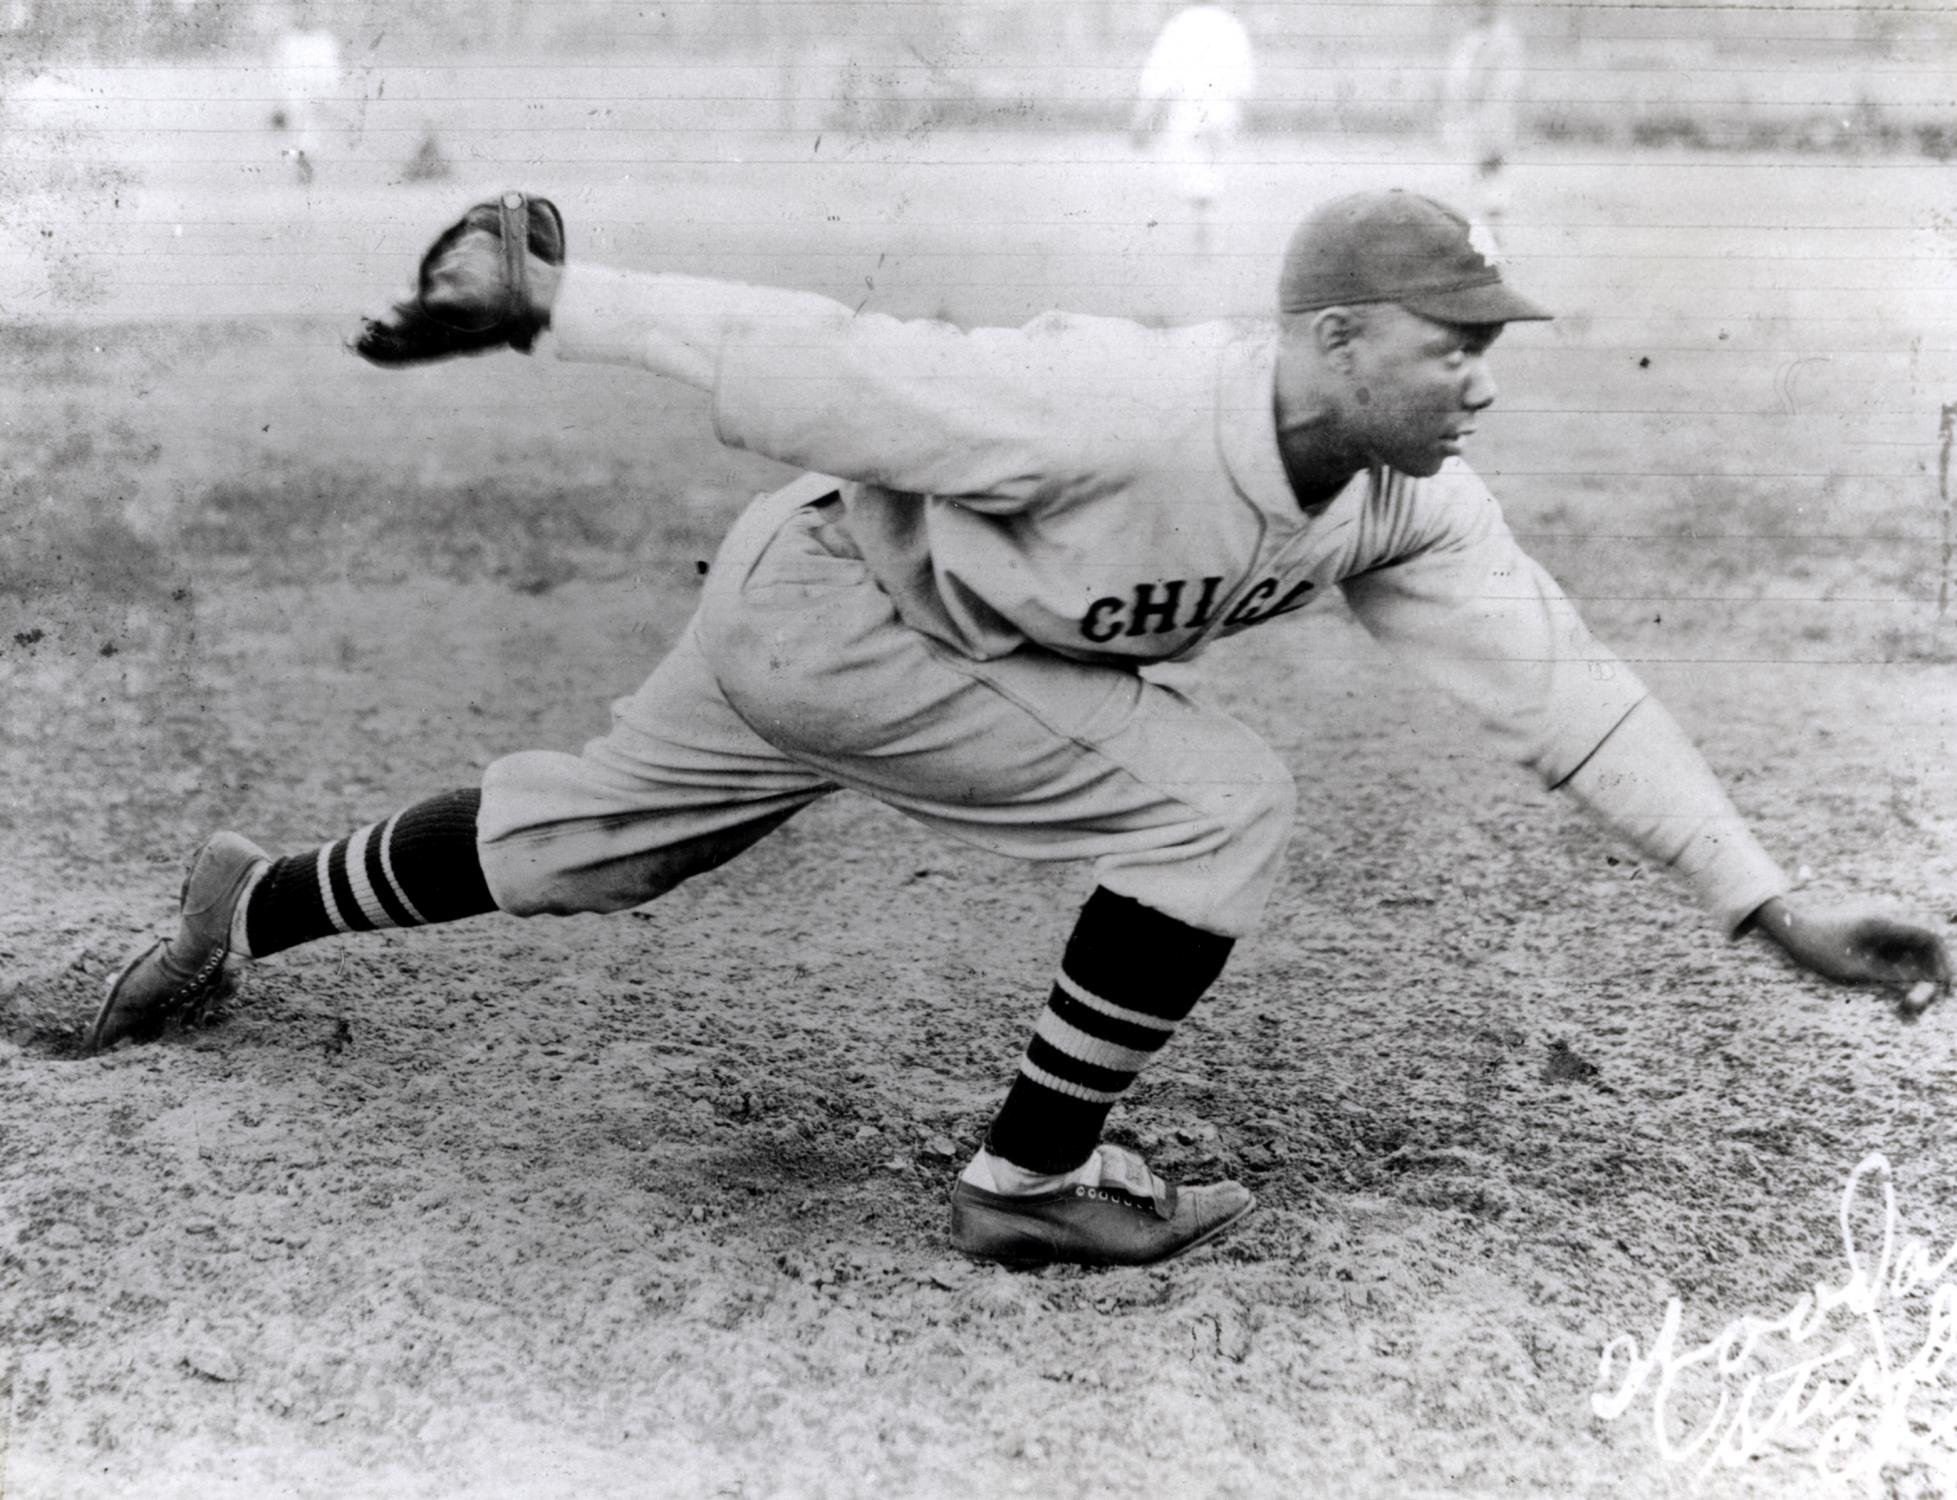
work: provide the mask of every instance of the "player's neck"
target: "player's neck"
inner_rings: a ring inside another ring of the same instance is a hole
[[[1280,345],[1274,389],[1273,410],[1278,447],[1290,485],[1301,508],[1310,509],[1330,502],[1369,463],[1365,448],[1349,439],[1334,402],[1326,397],[1323,371],[1305,341],[1288,339]]]
[[[1309,509],[1331,502],[1368,463],[1365,451],[1345,441],[1334,416],[1328,411],[1313,411],[1307,414],[1287,413],[1283,399],[1279,399],[1277,415],[1277,443],[1289,483],[1301,508]]]

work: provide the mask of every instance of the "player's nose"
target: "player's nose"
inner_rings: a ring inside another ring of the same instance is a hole
[[[1492,405],[1497,398],[1498,389],[1485,360],[1476,359],[1471,361],[1462,396],[1463,403],[1470,411],[1478,412]]]

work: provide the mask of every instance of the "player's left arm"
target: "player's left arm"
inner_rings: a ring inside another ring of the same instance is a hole
[[[1683,876],[1727,934],[1755,933],[1771,939],[1803,968],[1841,982],[1949,987],[1951,966],[1941,941],[1926,928],[1868,909],[1809,905],[1795,898],[1788,878],[1753,835],[1700,751],[1629,666],[1594,638],[1561,587],[1515,542],[1492,498],[1464,468],[1409,492],[1371,539],[1378,560],[1344,581],[1345,595],[1365,627],[1442,688],[1477,712],[1518,759],[1653,861]]]
[[[1210,397],[1206,382],[1215,347],[1191,348],[1179,334],[1113,320],[1050,313],[1020,328],[963,328],[941,319],[906,319],[850,308],[821,294],[666,273],[635,272],[588,264],[566,268],[555,290],[549,319],[560,357],[632,366],[684,381],[709,393],[715,433],[723,442],[799,468],[904,492],[952,497],[971,508],[999,515],[1088,498],[1115,488],[1159,450],[1166,418]]]
[[[641,368],[710,392],[714,389],[722,349],[731,338],[769,329],[814,347],[851,324],[852,310],[834,299],[807,291],[663,272],[636,272],[590,263],[557,268],[533,264],[531,273],[563,358]]]

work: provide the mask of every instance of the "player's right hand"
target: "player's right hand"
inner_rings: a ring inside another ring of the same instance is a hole
[[[1905,1001],[1907,1011],[1918,1012],[1932,999],[1948,993],[1952,983],[1952,962],[1941,938],[1927,928],[1866,907],[1797,909],[1784,898],[1773,898],[1754,914],[1750,926],[1771,938],[1803,968],[1839,983],[1884,985],[1918,995],[1925,984],[1933,987],[1923,999]]]

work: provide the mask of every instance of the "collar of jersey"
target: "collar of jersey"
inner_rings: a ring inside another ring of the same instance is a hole
[[[1216,415],[1218,448],[1234,486],[1270,521],[1293,527],[1306,523],[1336,503],[1346,490],[1317,506],[1301,507],[1291,486],[1278,445],[1275,409],[1275,374],[1277,343],[1275,332],[1266,331],[1229,342],[1221,350]],[[1364,470],[1351,481],[1355,484],[1370,484],[1370,474]]]

